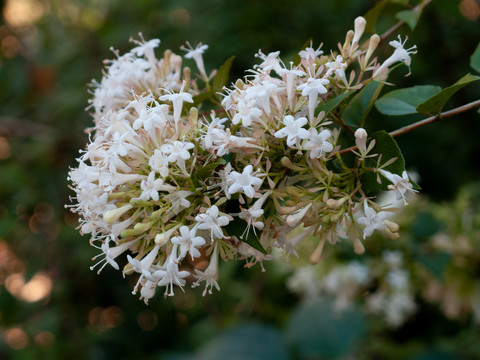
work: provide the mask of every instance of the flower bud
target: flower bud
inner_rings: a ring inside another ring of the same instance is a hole
[[[384,222],[387,228],[393,233],[397,233],[399,230],[399,225],[389,220],[384,220]]]
[[[312,265],[316,265],[320,260],[322,254],[325,241],[324,239],[321,239],[320,242],[317,247],[313,252],[310,257],[309,260]]]
[[[366,131],[362,128],[358,128],[355,133],[355,141],[358,148],[363,158],[364,156],[365,158],[367,149],[366,145],[367,137],[368,136]]]
[[[377,34],[375,34],[370,37],[369,45],[365,56],[365,60],[364,66],[366,67],[371,56],[376,49],[380,41],[380,36]]]
[[[366,23],[366,19],[360,16],[361,17],[357,17],[354,22],[354,36],[352,42],[352,46],[354,43],[358,43],[358,42],[363,34],[365,29]]]
[[[119,208],[110,210],[106,212],[105,213],[103,217],[106,223],[108,224],[112,224],[117,221],[120,217],[128,211],[134,207],[130,203]]]
[[[353,241],[354,251],[357,255],[361,255],[365,252],[365,248],[363,244],[359,238],[357,236]]]

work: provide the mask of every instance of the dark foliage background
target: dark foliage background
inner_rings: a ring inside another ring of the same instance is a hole
[[[132,279],[123,279],[119,272],[107,269],[99,276],[88,269],[96,252],[76,230],[77,220],[65,207],[71,194],[66,179],[69,166],[75,166],[75,158],[88,140],[84,130],[93,124],[85,108],[88,103],[87,82],[101,77],[102,60],[113,57],[110,45],[122,52],[130,48],[128,38],[142,32],[146,39],[157,37],[162,40],[161,49],[177,49],[188,40],[193,44],[202,41],[210,46],[205,56],[208,71],[217,68],[232,55],[236,56],[230,79],[244,76],[243,71],[255,63],[254,55],[260,47],[265,52],[280,50],[284,57],[293,56],[310,37],[326,51],[335,48],[357,16],[365,14],[375,3],[369,0],[332,0],[326,1],[292,0],[206,0],[202,1],[170,0],[121,1],[117,0],[8,0],[0,3],[3,12],[0,31],[0,359],[189,359],[234,358],[234,354],[249,354],[250,358],[345,358],[349,353],[335,352],[336,343],[352,325],[362,341],[346,347],[360,359],[408,358],[415,359],[450,359],[475,356],[476,328],[469,322],[447,321],[433,305],[425,306],[405,328],[389,330],[370,319],[357,319],[359,311],[348,314],[349,321],[322,321],[328,314],[315,313],[322,329],[302,328],[331,336],[322,351],[313,347],[310,353],[295,350],[290,334],[297,318],[304,315],[298,298],[287,290],[284,282],[289,273],[274,263],[266,264],[267,272],[263,273],[259,267],[244,269],[242,264],[226,263],[222,268],[221,292],[204,298],[199,290],[189,290],[167,299],[157,296],[148,307],[130,293]],[[412,74],[405,78],[406,68],[400,68],[390,80],[399,87],[421,84],[450,86],[468,71],[469,58],[480,40],[478,1],[435,0],[425,9],[422,19],[413,33],[405,26],[401,30],[419,49],[412,62]],[[397,138],[409,168],[418,172],[423,193],[436,201],[451,201],[463,185],[478,181],[480,172],[479,119],[475,112],[469,112]],[[369,126],[392,130],[411,122],[413,118],[390,118],[374,113]],[[480,86],[475,84],[462,90],[446,107],[452,108],[479,98]],[[399,4],[386,11],[377,25],[380,34],[395,23],[394,13],[403,7]],[[444,337],[454,338],[452,349],[445,351],[435,346]],[[406,354],[397,351],[405,344],[414,344]],[[328,309],[329,304],[322,300],[320,308]],[[257,355],[241,352],[254,348]]]

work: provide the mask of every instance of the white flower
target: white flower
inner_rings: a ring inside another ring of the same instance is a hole
[[[305,71],[299,70],[296,66],[294,69],[293,64],[293,62],[290,62],[290,70],[286,69],[287,68],[282,68],[278,71],[279,75],[281,75],[285,77],[285,81],[287,90],[287,98],[291,108],[293,107],[293,97],[295,85],[296,77],[302,77],[306,75]]]
[[[343,58],[341,55],[337,55],[335,61],[326,63],[325,66],[328,69],[324,76],[327,77],[331,75],[333,73],[335,73],[336,77],[340,79],[345,85],[349,85],[348,84],[345,74],[345,68],[347,67],[347,63],[343,62]]]
[[[180,121],[181,114],[184,102],[194,103],[193,98],[191,94],[183,91],[185,85],[185,81],[184,81],[178,93],[175,93],[166,89],[164,89],[168,94],[158,97],[162,101],[171,101],[173,106],[174,116],[174,120],[176,124]]]
[[[202,76],[206,79],[207,77],[204,65],[203,57],[203,53],[208,49],[208,45],[202,45],[202,43],[199,43],[195,48],[195,49],[191,46],[189,42],[185,43],[187,44],[188,48],[182,47],[181,49],[187,52],[187,53],[184,57],[189,59],[193,58]]]
[[[394,270],[390,270],[387,275],[386,280],[390,287],[397,291],[407,290],[409,283],[409,274],[406,270],[400,269],[396,269]]]
[[[320,50],[320,46],[316,51],[313,47],[307,47],[306,49],[299,52],[299,56],[303,59],[304,59],[308,62],[313,62],[318,56],[323,54],[323,52],[324,51]]]
[[[145,278],[151,281],[155,280],[152,274],[150,269],[152,265],[158,254],[160,247],[156,244],[153,249],[141,260],[135,259],[128,255],[127,254],[127,259],[131,266],[132,266],[132,270],[140,274],[141,274],[136,284],[132,293],[135,295],[141,282]]]
[[[112,247],[109,246],[110,239],[107,238],[101,246],[102,253],[94,257],[92,261],[100,256],[104,255],[105,257],[95,264],[89,268],[92,270],[97,266],[103,262],[105,262],[100,268],[97,272],[99,274],[107,264],[110,264],[114,269],[119,270],[119,265],[114,259],[126,251],[135,241],[125,242],[119,245]]]
[[[330,130],[324,130],[319,133],[315,128],[311,128],[310,131],[311,135],[307,142],[304,144],[305,149],[310,150],[310,159],[318,158],[324,153],[333,151],[333,145],[327,141],[331,136]]]
[[[251,105],[244,100],[240,100],[237,105],[236,113],[232,119],[232,122],[235,126],[241,122],[243,126],[251,126],[253,122],[259,121],[261,114],[262,116],[262,111],[256,107]]]
[[[393,174],[383,169],[379,169],[379,172],[384,176],[391,182],[394,184],[388,185],[388,189],[396,192],[396,199],[398,200],[403,199],[404,205],[408,205],[406,198],[406,192],[419,192],[413,189],[413,186],[410,181],[407,172],[403,170],[402,177],[396,174]]]
[[[310,136],[310,132],[302,127],[307,124],[308,120],[304,117],[296,119],[291,115],[286,115],[282,123],[286,126],[278,131],[273,135],[277,138],[282,138],[287,137],[287,145],[290,147],[298,146],[301,139],[308,139]]]
[[[365,216],[361,217],[357,220],[358,223],[365,226],[363,234],[363,238],[369,237],[373,234],[374,230],[381,230],[379,231],[385,230],[386,226],[384,221],[388,216],[387,212],[381,211],[377,213],[377,211],[367,205],[367,200],[364,203],[364,208]]]
[[[314,117],[314,112],[318,98],[318,94],[324,94],[329,91],[324,87],[330,83],[328,79],[318,79],[310,77],[306,82],[302,84],[297,87],[298,90],[302,91],[302,96],[308,96],[309,100],[308,109],[309,117],[312,122]]]
[[[151,171],[147,179],[148,180],[142,180],[141,185],[142,193],[139,199],[146,201],[150,199],[157,201],[159,200],[159,191],[165,191],[170,192],[176,188],[168,184],[164,184],[163,179],[155,179],[155,171]]]
[[[233,170],[229,175],[231,181],[227,193],[232,194],[239,192],[243,192],[247,197],[252,198],[255,193],[255,188],[257,188],[262,184],[263,180],[259,178],[254,175],[252,175],[253,169],[252,165],[247,165],[243,170],[242,174]]]
[[[396,62],[400,61],[404,63],[409,67],[411,62],[410,54],[416,54],[416,45],[408,49],[405,49],[404,46],[408,38],[405,38],[405,41],[402,42],[400,35],[398,37],[398,41],[394,40],[389,42],[390,45],[395,48],[394,53],[387,59],[384,62],[373,74],[373,78],[381,74],[389,67]]]
[[[192,260],[195,258],[200,257],[200,251],[196,248],[205,245],[205,239],[200,236],[196,236],[197,227],[190,229],[186,226],[181,226],[179,230],[181,235],[181,236],[172,237],[171,242],[180,246],[180,255],[177,257],[180,259],[184,258],[188,252],[191,256]]]
[[[197,215],[195,218],[198,224],[198,229],[206,230],[210,230],[211,234],[211,239],[213,243],[214,238],[223,238],[225,237],[221,228],[221,226],[226,226],[230,221],[228,217],[223,215],[219,217],[219,211],[218,206],[214,205],[205,212],[205,213]]]
[[[175,162],[180,169],[182,170],[185,175],[188,175],[186,171],[185,164],[186,160],[190,159],[191,155],[188,150],[192,149],[195,147],[193,143],[174,140],[172,144],[163,144],[160,149],[165,154],[169,156],[167,158],[169,163]]]
[[[255,68],[261,68],[265,71],[275,70],[277,73],[280,68],[281,70],[279,58],[278,57],[280,53],[280,51],[273,52],[266,55],[260,50],[259,50],[257,54],[254,56],[258,57],[264,61],[260,64],[255,66]]]
[[[159,46],[160,42],[160,39],[152,39],[148,41],[139,42],[139,41],[134,40],[130,40],[138,45],[138,46],[129,51],[133,54],[134,54],[139,57],[141,56],[145,56],[151,65],[155,64],[155,62],[154,49]],[[142,36],[141,33],[140,36]]]
[[[194,276],[197,281],[192,284],[192,288],[200,285],[200,282],[205,281],[206,285],[204,290],[201,296],[205,296],[207,292],[212,295],[213,286],[220,292],[220,288],[217,281],[218,269],[218,253],[217,249],[218,245],[216,242],[213,253],[211,254],[209,266],[204,271],[200,271],[195,268],[195,274]]]
[[[150,157],[149,162],[150,167],[154,170],[158,172],[164,178],[165,178],[169,175],[168,160],[167,156],[159,149],[155,149],[154,154]]]
[[[189,271],[179,271],[178,263],[178,259],[176,258],[177,246],[178,245],[174,245],[171,253],[165,262],[164,266],[159,270],[155,271],[154,277],[161,280],[158,281],[158,286],[166,286],[165,296],[174,296],[173,288],[174,284],[182,288],[182,291],[185,284],[185,278],[191,275]],[[168,291],[170,288],[170,292]]]
[[[194,194],[194,193],[190,191],[180,190],[173,193],[169,194],[163,198],[171,202],[171,208],[174,213],[177,214],[184,209],[189,208],[191,204],[189,200],[185,199],[187,197]]]
[[[398,251],[389,251],[387,250],[382,253],[382,260],[389,266],[393,268],[395,268],[399,267],[402,263],[403,256],[402,252]]]

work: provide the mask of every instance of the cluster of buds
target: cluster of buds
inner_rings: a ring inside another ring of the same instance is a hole
[[[165,295],[174,295],[174,287],[183,288],[188,281],[194,286],[205,283],[204,294],[218,288],[218,259],[245,259],[248,265],[270,259],[273,247],[283,249],[287,255],[294,254],[297,244],[309,237],[318,239],[310,258],[311,263],[319,262],[325,242],[335,243],[346,238],[352,239],[356,254],[364,251],[362,241],[376,230],[397,236],[398,226],[386,218],[390,210],[375,203],[373,194],[365,194],[360,179],[367,172],[373,173],[406,203],[406,193],[414,191],[405,171],[401,176],[386,169],[396,159],[381,159],[364,128],[352,129],[341,118],[341,105],[322,111],[322,106],[348,92],[357,91],[373,81],[385,81],[390,64],[401,61],[409,65],[412,49],[404,51],[402,42],[394,41],[395,53],[381,65],[372,55],[379,42],[378,34],[371,37],[366,50],[358,46],[366,24],[364,18],[356,18],[354,31],[349,31],[337,54],[324,55],[321,48],[308,47],[298,53],[299,61],[285,65],[276,51],[267,55],[259,51],[260,64],[255,66],[243,80],[238,80],[223,95],[222,108],[207,116],[199,115],[200,103],[195,100],[208,90],[214,73],[207,77],[202,55],[208,46],[182,47],[195,62],[199,71],[198,77],[192,77],[190,68],[182,66],[182,58],[168,50],[159,61],[153,52],[160,40],[136,41],[137,47],[109,62],[102,81],[96,85],[91,102],[95,123],[90,142],[78,160],[80,166],[71,170],[69,176],[76,194],[72,210],[80,215],[81,232],[91,236],[91,244],[99,249],[103,258],[92,267],[101,270],[108,264],[126,274],[138,273],[139,278],[134,288],[147,303],[158,287],[165,287]],[[349,152],[347,156],[356,156],[353,161],[343,159],[342,143],[345,139],[357,145],[358,152]],[[374,167],[366,167],[366,159],[379,159]],[[118,259],[123,254],[123,264]]]

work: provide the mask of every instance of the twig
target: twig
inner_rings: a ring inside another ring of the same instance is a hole
[[[474,101],[459,107],[442,113],[425,119],[415,123],[401,128],[391,132],[389,134],[393,137],[407,133],[411,131],[442,119],[447,118],[466,111],[480,106],[480,100]],[[359,148],[357,146],[353,146],[342,150],[338,152],[341,155]]]

